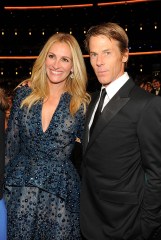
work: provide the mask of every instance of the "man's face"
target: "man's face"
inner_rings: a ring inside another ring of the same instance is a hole
[[[152,81],[152,85],[155,90],[156,88],[156,81],[158,80],[154,79]]]
[[[92,36],[89,41],[90,57],[90,61],[96,75],[100,83],[105,86],[107,85],[118,78],[123,75],[124,71],[124,65],[126,61],[127,63],[128,57],[128,49],[127,52],[123,54],[121,53],[119,48],[118,43],[116,40],[110,39],[103,35],[98,35],[100,36]]]
[[[155,88],[158,89],[159,89],[161,84],[159,83],[161,82],[157,81],[155,83]]]

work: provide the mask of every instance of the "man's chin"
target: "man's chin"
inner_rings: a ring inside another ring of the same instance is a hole
[[[110,79],[109,81],[106,77],[101,76],[97,76],[98,81],[103,85],[108,85],[110,83]]]

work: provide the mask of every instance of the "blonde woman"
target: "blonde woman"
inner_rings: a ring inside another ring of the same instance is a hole
[[[76,40],[72,35],[65,33],[59,33],[50,37],[44,46],[34,64],[31,78],[27,79],[29,86],[22,86],[16,89],[16,93],[14,97],[7,130],[6,160],[8,163],[6,167],[5,192],[8,214],[8,240],[21,239],[25,240],[29,239],[40,240],[75,240],[80,239],[79,218],[79,202],[80,180],[78,172],[72,162],[72,153],[76,139],[82,139],[82,134],[84,126],[84,121],[86,109],[91,98],[86,91],[87,77],[85,65],[81,50]]]

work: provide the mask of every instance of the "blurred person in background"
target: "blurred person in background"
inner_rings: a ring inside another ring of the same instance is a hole
[[[147,82],[147,87],[146,91],[147,91],[151,93],[153,90],[152,83],[151,82]]]
[[[159,78],[158,77],[154,77],[156,78],[153,78],[152,82],[153,88],[154,89],[150,92],[156,95],[161,96],[161,82]]]
[[[3,196],[3,192],[4,176],[5,156],[5,112],[9,107],[6,95],[4,89],[0,88],[0,240],[6,240],[7,238],[7,215],[5,203]]]

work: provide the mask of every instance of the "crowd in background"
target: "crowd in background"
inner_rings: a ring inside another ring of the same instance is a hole
[[[153,76],[149,75],[151,76],[146,76],[143,78],[142,79],[136,78],[136,81],[139,86],[145,90],[156,95],[159,95],[160,97],[161,93],[161,77],[159,75],[155,76]]]

